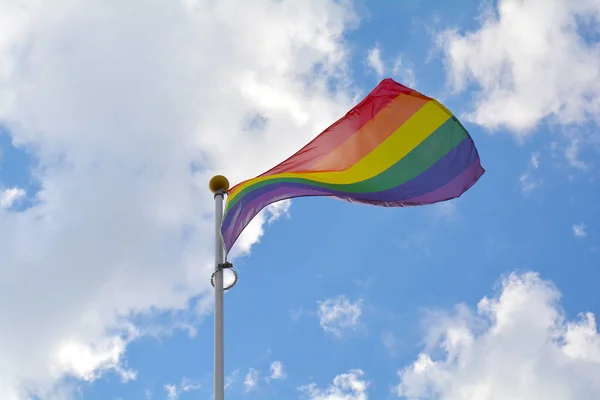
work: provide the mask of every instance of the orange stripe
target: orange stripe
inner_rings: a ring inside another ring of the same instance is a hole
[[[428,97],[416,93],[408,95],[402,94],[397,97],[387,106],[382,110],[370,121],[343,143],[326,156],[322,158],[313,166],[310,169],[314,171],[338,171],[345,170],[358,162],[377,147],[390,136],[422,107],[431,100]]]

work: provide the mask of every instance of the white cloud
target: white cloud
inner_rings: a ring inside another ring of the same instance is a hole
[[[318,315],[320,324],[324,331],[339,337],[343,331],[353,328],[357,326],[362,312],[362,299],[352,302],[346,297],[341,295],[318,303],[317,315]]]
[[[531,154],[529,166],[528,171],[522,174],[519,178],[519,182],[521,189],[522,193],[526,195],[538,188],[543,184],[542,180],[534,177],[534,170],[539,168],[539,153],[535,152]]]
[[[539,158],[540,156],[538,152],[535,152],[531,154],[530,163],[532,167],[536,169],[539,168]]]
[[[539,179],[536,179],[533,177],[531,172],[523,173],[519,178],[519,183],[521,187],[522,194],[528,194],[541,186],[543,182]]]
[[[390,71],[388,69],[382,58],[382,49],[377,45],[369,49],[367,56],[367,65],[374,70],[379,78],[383,78],[384,75],[391,71],[392,76],[403,84],[414,88],[416,84],[416,77],[413,69],[406,65],[404,61],[404,56],[401,54],[397,57]]]
[[[171,384],[167,384],[163,386],[166,392],[167,392],[167,396],[168,400],[175,400],[183,393],[189,392],[194,390],[198,390],[201,386],[198,384],[193,382],[187,378],[183,378],[180,384],[178,385]]]
[[[194,390],[200,389],[200,385],[194,382],[188,378],[183,378],[181,383],[180,384],[180,390],[184,392],[188,392]]]
[[[419,254],[425,257],[430,257],[432,253],[431,235],[425,232],[413,232],[403,236],[401,240],[400,238],[397,243],[398,247],[403,251],[411,252],[411,254]]]
[[[368,400],[368,395],[367,391],[369,383],[363,379],[364,372],[358,369],[354,369],[346,373],[336,376],[333,381],[333,384],[324,389],[318,388],[315,382],[301,387],[298,389],[307,396],[311,400]]]
[[[284,379],[287,377],[286,376],[282,362],[278,361],[273,361],[270,365],[270,369],[271,373],[269,377],[269,378],[275,380],[280,379]]]
[[[123,369],[120,363],[121,357],[124,353],[127,342],[119,337],[114,337],[105,339],[104,343],[85,343],[74,340],[68,340],[60,344],[57,350],[54,362],[55,371],[59,373],[66,373],[86,381],[93,381],[105,371],[111,369],[119,372],[123,381],[135,380],[136,376],[135,371]]]
[[[15,187],[11,188],[5,189],[0,193],[0,208],[4,208],[6,209],[11,207],[15,202],[24,197],[26,193],[24,189]]]
[[[249,371],[246,376],[243,383],[244,385],[244,390],[245,392],[249,392],[257,388],[259,376],[259,371],[252,368],[250,368]]]
[[[378,45],[369,50],[367,57],[367,62],[369,66],[375,71],[380,79],[384,75],[385,69],[384,63],[381,58],[381,51]]]
[[[237,369],[233,371],[232,370],[231,374],[225,377],[225,390],[228,390],[233,384],[236,380],[239,373],[239,369]]]
[[[402,54],[396,60],[393,67],[392,74],[399,79],[401,83],[414,89],[416,85],[416,77],[413,69],[405,65]]]
[[[302,308],[304,307],[299,307],[298,309],[290,310],[290,317],[292,321],[297,323],[304,314],[306,314],[306,311]]]
[[[583,238],[587,236],[586,225],[582,223],[578,223],[580,224],[573,224],[572,229],[573,233],[576,237]]]
[[[548,118],[560,124],[580,123],[590,121],[600,122],[600,48],[597,34],[600,30],[600,3],[596,0],[534,0],[530,1],[510,0],[500,0],[488,5],[497,4],[496,9],[488,8],[481,18],[481,27],[477,30],[463,33],[458,31],[446,31],[441,35],[440,42],[444,49],[450,81],[457,90],[464,90],[471,82],[477,86],[474,109],[466,118],[471,121],[492,129],[506,127],[522,136],[531,132],[542,119]],[[584,37],[585,31],[591,34]]]
[[[291,200],[284,200],[272,204],[268,206],[257,215],[248,225],[239,237],[236,243],[230,253],[232,257],[249,254],[252,246],[260,241],[264,234],[264,227],[265,223],[270,224],[283,217],[289,217],[289,212],[291,205]]]
[[[291,205],[291,200],[284,200],[272,204],[267,207],[266,210],[269,214],[268,223],[272,223],[282,217],[289,217],[289,213]]]
[[[572,166],[580,170],[586,170],[589,168],[589,164],[583,161],[580,157],[582,141],[585,139],[577,135],[571,134],[569,138],[569,144],[566,148],[564,152],[567,159]]]
[[[34,176],[41,188],[29,210],[0,212],[0,280],[12,283],[0,293],[0,303],[16,306],[3,308],[0,325],[12,327],[0,331],[0,399],[22,400],[34,395],[51,400],[66,376],[88,379],[110,368],[119,369],[130,336],[127,318],[140,312],[186,310],[193,295],[204,305],[210,304],[209,276],[212,268],[213,202],[206,183],[213,173],[225,173],[233,183],[261,172],[292,153],[349,109],[353,93],[348,93],[347,67],[343,33],[356,20],[346,1],[312,0],[297,2],[223,0],[218,2],[162,0],[155,1],[81,0],[0,0],[0,123],[9,130],[13,143],[26,149],[35,160]],[[246,236],[246,250],[259,237]]]
[[[550,400],[595,399],[600,391],[600,337],[593,314],[582,314],[577,320],[568,320],[557,303],[561,295],[552,284],[543,280],[535,273],[510,274],[503,282],[501,291],[496,297],[483,299],[479,302],[476,315],[464,306],[458,307],[455,315],[443,314],[434,315],[429,322],[432,327],[427,337],[428,346],[413,364],[399,371],[400,383],[396,389],[398,395],[412,399],[467,400],[544,399]]]
[[[167,393],[167,399],[170,400],[176,400],[178,395],[177,390],[177,386],[172,384],[167,384],[163,386],[165,387],[164,388]]]

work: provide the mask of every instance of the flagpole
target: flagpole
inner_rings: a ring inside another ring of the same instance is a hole
[[[209,188],[214,195],[215,203],[215,269],[211,278],[214,288],[214,400],[224,400],[224,348],[223,315],[224,311],[223,296],[224,292],[223,281],[223,274],[224,258],[221,231],[221,227],[223,216],[223,208],[224,198],[229,188],[229,182],[224,176],[218,175],[210,179]]]

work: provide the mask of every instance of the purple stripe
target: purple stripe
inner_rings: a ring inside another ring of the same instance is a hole
[[[332,196],[346,201],[391,207],[397,207],[429,204],[458,197],[478,180],[483,172],[476,149],[470,137],[468,137],[431,167],[423,173],[409,181],[396,187],[380,192],[354,193],[342,192],[301,183],[280,183],[264,186],[249,193],[241,199],[226,215],[223,224],[223,236],[226,248],[229,251],[240,233],[263,208],[272,203],[289,198],[312,196]]]
[[[264,193],[250,202],[246,202],[245,199],[241,199],[232,210],[227,213],[222,225],[222,234],[226,251],[229,251],[243,230],[263,208],[273,203],[290,198],[314,196],[326,196],[327,192],[323,189],[307,187],[299,189],[300,188],[278,186],[270,191]],[[239,207],[239,203],[243,203]],[[234,221],[233,225],[230,221]]]
[[[397,207],[414,204],[411,200],[420,198],[443,187],[466,170],[474,163],[479,164],[479,158],[470,136],[449,152],[430,168],[410,181],[393,188],[379,192],[357,193],[349,193],[327,189],[301,183],[280,183],[264,186],[249,193],[245,196],[226,214],[223,226],[223,236],[228,251],[241,232],[260,210],[274,202],[289,198],[309,196],[333,196],[346,201],[392,207]],[[425,199],[430,203],[448,199],[446,198],[436,199],[433,195]],[[450,193],[450,198],[460,196],[461,192]],[[412,204],[407,204],[409,200]]]
[[[409,200],[405,202],[405,205],[424,205],[452,199],[458,197],[465,192],[478,181],[485,171],[481,165],[478,157],[467,169],[457,176],[451,181],[439,188],[433,191]]]

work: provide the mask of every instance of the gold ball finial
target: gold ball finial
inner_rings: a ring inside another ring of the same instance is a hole
[[[209,187],[212,193],[215,194],[220,191],[222,190],[227,192],[230,188],[230,184],[228,180],[225,176],[221,175],[217,175],[213,177],[212,177],[209,183]]]

